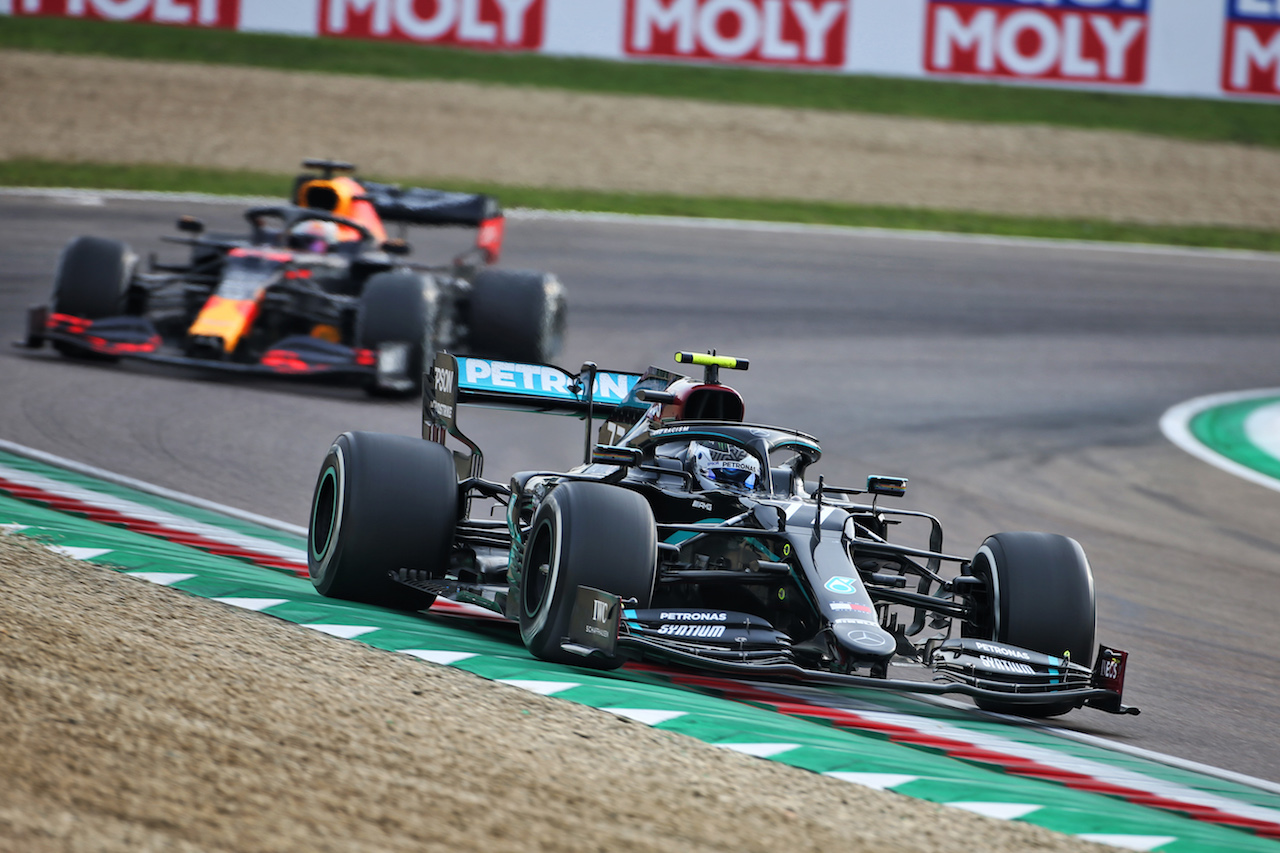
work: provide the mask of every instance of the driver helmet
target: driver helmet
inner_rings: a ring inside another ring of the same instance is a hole
[[[296,224],[290,231],[290,243],[293,248],[308,251],[322,253],[339,242],[339,232],[337,223],[324,220],[309,220]]]
[[[695,477],[704,489],[728,489],[746,491],[755,489],[760,473],[760,462],[746,450],[724,442],[710,442],[692,441],[689,450],[689,457]]]

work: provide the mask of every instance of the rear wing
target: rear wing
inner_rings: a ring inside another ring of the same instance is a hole
[[[554,365],[510,362],[438,352],[433,364],[423,377],[422,438],[444,444],[446,435],[451,435],[469,449],[470,453],[454,452],[459,478],[482,476],[483,454],[479,447],[459,429],[457,419],[458,405],[469,404],[516,410],[571,415],[586,418],[585,455],[589,460],[594,417],[613,412],[626,400],[642,377],[639,373],[599,371],[593,362],[585,363],[577,375]]]
[[[499,202],[493,196],[422,188],[407,188],[360,180],[364,193],[363,198],[372,204],[378,215],[387,222],[426,226],[461,226],[478,228],[475,247],[484,252],[489,263],[496,263],[500,257],[505,227],[505,218]]]
[[[478,229],[475,247],[483,253],[488,263],[497,263],[501,252],[505,220],[498,200],[486,194],[454,192],[423,188],[409,188],[356,179],[351,174],[356,167],[348,162],[323,159],[306,159],[303,168],[320,171],[320,175],[304,174],[296,177],[290,202],[304,207],[329,211],[351,219],[377,218],[375,232],[382,232],[383,223],[393,222],[405,225],[474,227]]]
[[[422,188],[408,188],[360,180],[366,199],[371,202],[379,215],[386,221],[420,225],[457,226],[481,227],[486,221],[504,216],[499,202],[493,196]]]

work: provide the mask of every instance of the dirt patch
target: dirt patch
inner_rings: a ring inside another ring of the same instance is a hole
[[[57,555],[19,537],[0,537],[0,828],[0,849],[30,851],[410,851],[431,850],[666,851],[1056,851],[1104,849],[1024,824],[1004,823],[734,753],[567,702],[551,699],[161,587]]]
[[[1241,145],[1185,142],[1125,133],[998,125],[713,104],[644,97],[615,97],[448,82],[421,82],[0,51],[0,159],[24,156],[61,160],[178,164],[293,172],[303,156],[332,156],[356,161],[368,174],[429,178],[463,178],[515,185],[725,196],[797,199],[1155,223],[1280,227],[1280,152]]]

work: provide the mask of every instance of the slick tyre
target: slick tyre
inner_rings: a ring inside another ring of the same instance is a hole
[[[56,271],[52,305],[52,312],[90,319],[96,319],[117,315],[124,311],[127,291],[137,265],[137,257],[127,245],[119,241],[82,235],[72,241],[63,251]],[[116,361],[114,357],[97,354],[68,344],[53,342],[54,348],[63,355],[101,361]]]
[[[486,270],[477,274],[472,282],[468,309],[469,349],[474,355],[520,362],[546,363],[556,356],[562,347],[566,322],[565,292],[558,278],[548,273],[522,271]]]
[[[987,639],[1060,657],[1067,653],[1073,662],[1090,667],[1095,644],[1096,608],[1093,579],[1089,563],[1079,543],[1066,536],[1034,532],[1006,532],[987,537],[972,562],[973,573],[985,580],[988,593],[975,619],[963,625],[962,636]],[[1008,704],[977,697],[976,704],[985,710],[1015,715],[1045,717],[1061,715],[1077,707],[1073,702],[1036,706]]]
[[[370,394],[381,396],[409,396],[420,391],[420,378],[428,358],[434,356],[434,331],[436,311],[436,292],[434,285],[416,274],[385,272],[370,276],[361,293],[356,342],[359,347],[375,350],[385,344],[407,344],[406,362],[402,367],[403,375],[411,381],[411,387],[401,391],[389,389],[372,382],[365,387]]]
[[[322,595],[412,612],[430,607],[436,596],[391,581],[389,574],[402,568],[424,570],[441,577],[448,566],[458,515],[458,496],[456,472],[452,454],[440,444],[410,437],[367,432],[347,432],[337,438],[326,456],[314,490],[308,535],[308,566],[312,583]]]
[[[656,527],[650,505],[638,494],[617,486],[591,482],[567,482],[553,489],[536,510],[523,553],[518,599],[520,632],[525,645],[535,657],[554,662],[610,670],[622,665],[622,658],[588,658],[565,652],[560,645],[567,635],[578,586],[590,587],[636,601],[635,607],[646,608],[651,603],[656,571]]]

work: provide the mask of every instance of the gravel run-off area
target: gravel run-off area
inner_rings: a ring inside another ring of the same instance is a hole
[[[49,552],[28,539],[0,538],[0,851],[336,851],[747,851],[905,853],[1106,850],[1032,825],[999,821],[757,759],[579,706],[182,593]]]

